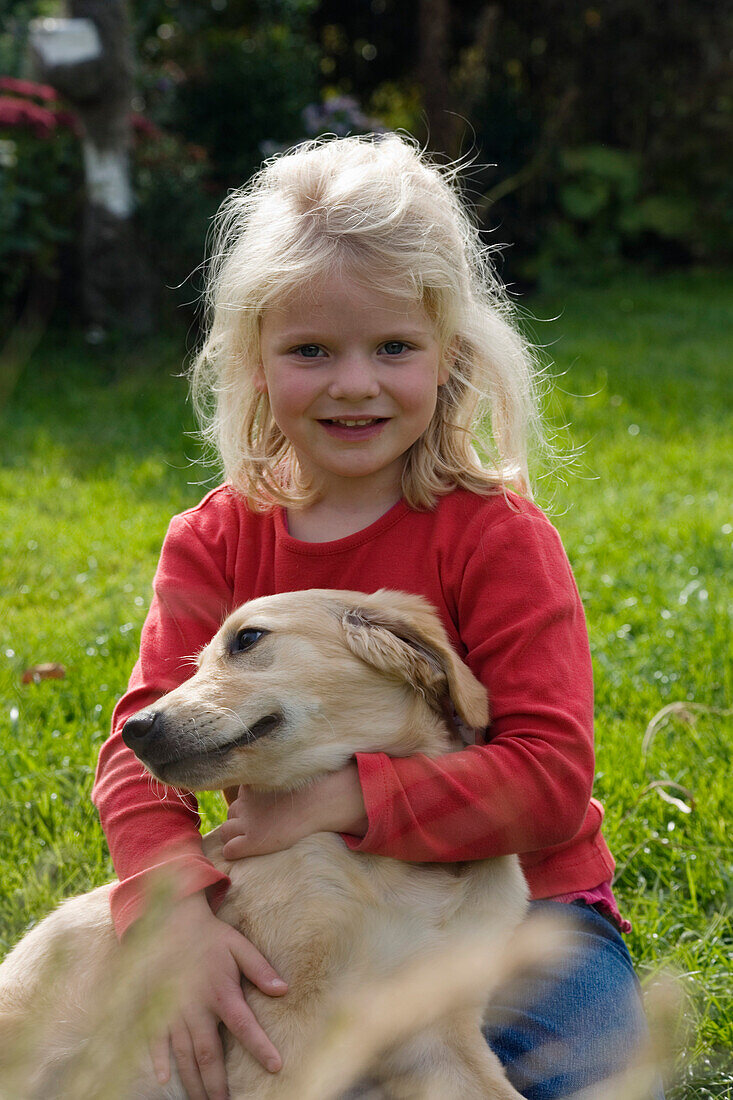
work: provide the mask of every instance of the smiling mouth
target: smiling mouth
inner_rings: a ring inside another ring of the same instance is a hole
[[[377,417],[347,418],[322,418],[321,423],[338,427],[347,428],[362,428],[371,427],[385,422],[389,418],[383,417]]]

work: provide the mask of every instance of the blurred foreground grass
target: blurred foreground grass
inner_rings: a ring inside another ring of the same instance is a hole
[[[602,289],[576,290],[523,304],[544,321],[532,324],[535,340],[549,347],[556,384],[551,410],[556,423],[570,422],[572,440],[582,453],[571,471],[540,482],[538,496],[561,531],[585,602],[596,674],[598,770],[596,792],[606,807],[606,834],[618,862],[617,890],[623,911],[635,924],[629,944],[643,976],[669,966],[681,975],[690,995],[691,1036],[668,1096],[675,1100],[733,1096],[733,1031],[730,834],[727,798],[733,746],[730,565],[733,542],[730,371],[732,277],[690,273],[657,279],[629,276]],[[185,351],[182,339],[160,336],[133,350],[123,345],[92,349],[67,336],[49,332],[17,378],[0,416],[1,582],[0,665],[0,954],[60,898],[104,881],[113,873],[89,796],[96,756],[134,661],[157,555],[170,515],[196,502],[212,482],[200,465],[180,371]],[[23,669],[50,660],[66,666],[66,679],[21,685]],[[217,796],[204,796],[205,825],[212,825],[221,811]],[[662,717],[644,742],[646,727],[661,709],[675,702],[689,704]]]

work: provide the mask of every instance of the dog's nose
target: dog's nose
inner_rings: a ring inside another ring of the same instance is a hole
[[[153,710],[142,710],[128,719],[122,729],[122,737],[125,744],[136,752],[152,741],[159,732],[162,724],[159,720],[161,714]]]

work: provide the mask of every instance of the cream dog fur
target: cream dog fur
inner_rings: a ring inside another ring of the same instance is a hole
[[[287,791],[343,766],[357,752],[439,755],[461,747],[458,729],[485,727],[489,717],[484,689],[456,656],[439,621],[424,600],[400,593],[311,590],[255,599],[232,613],[199,657],[197,671],[189,680],[127,723],[124,735],[153,775],[167,785],[202,790],[245,784],[264,790]],[[313,834],[284,852],[227,862],[217,828],[204,837],[204,853],[233,880],[218,915],[246,934],[290,985],[284,998],[270,998],[252,987],[246,992],[254,1013],[283,1056],[283,1071],[272,1077],[231,1039],[227,1043],[227,1069],[232,1099],[278,1100],[298,1079],[298,1071],[327,1019],[334,989],[352,988],[357,999],[360,983],[393,974],[401,965],[482,929],[500,952],[526,910],[527,890],[515,856],[456,865],[410,863],[350,852],[336,834]],[[29,1042],[34,1020],[45,1020],[40,1048],[32,1051],[27,1097],[57,1096],[65,1062],[86,1040],[92,1024],[89,1007],[120,951],[109,916],[107,886],[65,903],[29,933],[0,966],[0,1071],[14,1042]],[[518,1097],[480,1033],[482,1004],[477,1001],[400,1048],[387,1051],[373,1070],[383,1096],[410,1100],[514,1100]],[[180,1084],[161,1088],[149,1072],[144,1051],[138,1052],[140,1070],[128,1095],[136,1100],[183,1100]],[[71,964],[49,978],[49,961],[61,951]]]

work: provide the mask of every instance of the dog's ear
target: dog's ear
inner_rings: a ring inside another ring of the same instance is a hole
[[[422,694],[434,709],[450,719],[453,708],[464,724],[472,729],[482,729],[488,724],[488,703],[485,689],[456,654],[435,614],[422,605],[409,614],[402,607],[393,614],[386,610],[360,606],[354,606],[344,610],[341,620],[347,644],[355,655],[387,675],[405,681]]]

